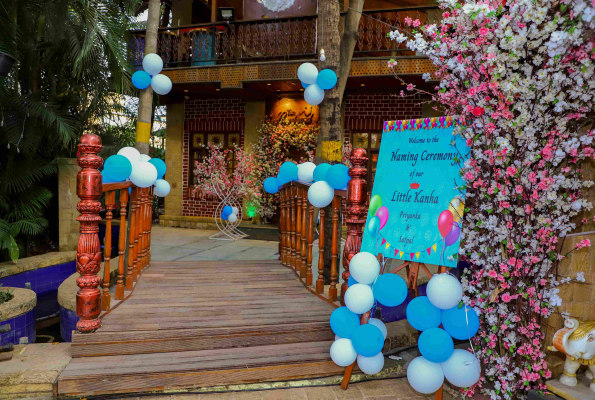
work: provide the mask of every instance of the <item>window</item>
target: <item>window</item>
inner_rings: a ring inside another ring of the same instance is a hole
[[[239,133],[191,133],[191,139],[189,156],[190,167],[189,182],[190,186],[194,186],[196,183],[196,179],[194,174],[195,162],[202,162],[204,158],[208,153],[207,143],[219,146],[222,146],[222,148],[231,150],[228,155],[227,162],[228,171],[231,175],[235,169],[237,161],[233,150],[237,147],[241,146]]]
[[[382,132],[356,132],[352,134],[352,142],[353,148],[363,148],[367,150],[368,158],[368,163],[367,167],[368,173],[368,190],[371,190],[374,180],[378,158],[378,155],[382,137]]]

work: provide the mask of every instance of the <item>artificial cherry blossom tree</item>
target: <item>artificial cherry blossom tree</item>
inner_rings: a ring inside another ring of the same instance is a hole
[[[574,230],[578,213],[589,214],[592,206],[584,197],[584,191],[594,183],[582,178],[582,165],[593,160],[595,74],[595,1],[575,0],[558,1],[544,0],[482,1],[442,0],[443,20],[438,24],[424,26],[417,20],[404,21],[418,30],[411,34],[395,31],[389,36],[399,42],[406,42],[409,48],[428,56],[437,67],[436,77],[441,81],[432,97],[448,115],[457,115],[464,124],[455,128],[455,134],[464,136],[471,150],[465,157],[462,173],[466,187],[466,211],[459,257],[471,264],[462,279],[465,292],[464,301],[480,314],[481,330],[473,341],[474,349],[482,364],[483,377],[475,387],[463,390],[468,396],[478,389],[496,399],[524,398],[529,388],[544,388],[544,380],[551,376],[545,360],[543,319],[551,315],[561,304],[557,264],[565,255],[561,253],[564,236]],[[406,88],[415,94],[419,92],[411,83]],[[583,240],[576,247],[590,246],[589,240]]]

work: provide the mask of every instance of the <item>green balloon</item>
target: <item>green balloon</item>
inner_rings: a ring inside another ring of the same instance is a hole
[[[375,216],[376,213],[379,208],[382,207],[382,201],[381,196],[377,194],[372,197],[370,201],[369,212],[370,216]]]

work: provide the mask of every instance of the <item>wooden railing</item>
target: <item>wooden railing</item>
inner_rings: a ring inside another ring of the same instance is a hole
[[[317,15],[307,15],[295,17],[196,24],[172,28],[159,28],[158,34],[157,52],[163,60],[166,68],[173,68],[270,60],[310,59],[315,60],[317,52],[316,43]],[[358,40],[354,53],[355,57],[386,56],[409,51],[404,44],[392,40],[386,35],[396,29],[408,32],[415,28],[405,22],[418,19],[424,23],[433,23],[438,21],[441,15],[437,6],[418,6],[390,9],[364,11],[358,30]],[[141,66],[144,53],[145,30],[131,31],[129,46],[131,62],[137,66]]]
[[[348,190],[335,190],[335,195],[331,204],[332,220],[331,238],[325,237],[325,210],[320,208],[316,214],[315,209],[308,201],[307,194],[309,186],[296,182],[287,183],[280,188],[279,254],[283,265],[293,268],[297,274],[307,286],[311,286],[318,294],[323,294],[325,289],[324,274],[324,253],[325,247],[330,247],[331,255],[330,285],[328,295],[329,300],[334,302],[338,300],[340,235],[341,223],[339,216],[343,201],[346,201],[347,214],[345,220],[348,226],[348,231],[343,256],[343,265],[345,270],[342,275],[343,281],[341,285],[341,300],[346,289],[349,276],[349,260],[358,252],[361,245],[362,230],[366,216],[366,202],[367,170],[363,167],[367,162],[365,149],[353,149],[350,159],[352,166],[349,173],[352,178],[348,185]],[[314,232],[317,220],[319,220],[318,233],[318,278],[313,282],[312,260],[313,252]]]
[[[96,134],[86,134],[81,137],[77,159],[82,170],[77,175],[77,193],[80,199],[77,208],[81,215],[77,219],[80,223],[80,235],[77,247],[76,264],[78,273],[77,284],[80,288],[77,294],[76,311],[79,318],[77,330],[83,333],[93,332],[101,326],[100,316],[102,311],[108,311],[126,297],[126,291],[130,292],[144,269],[149,266],[151,256],[150,245],[151,237],[153,188],[138,188],[130,182],[110,183],[103,184],[101,172],[97,169],[104,163],[99,154],[102,149],[101,140]],[[112,231],[113,211],[118,208],[120,212],[119,225],[120,230],[118,246],[118,266],[114,302],[111,298],[110,288],[112,241]],[[103,196],[106,210],[106,231],[104,243],[104,269],[103,280],[98,274],[102,263],[101,245],[98,234],[102,204],[100,200]]]

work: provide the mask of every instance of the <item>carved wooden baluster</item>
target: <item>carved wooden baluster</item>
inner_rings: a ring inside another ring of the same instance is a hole
[[[329,292],[329,300],[333,301],[337,301],[337,287],[336,287],[338,279],[338,222],[339,208],[341,205],[341,197],[336,195],[333,199],[332,204],[333,214],[332,219],[333,223],[332,227],[331,250],[331,280]]]
[[[86,333],[92,332],[99,328],[101,324],[99,317],[101,310],[101,294],[98,287],[102,279],[97,275],[100,270],[101,262],[101,247],[98,235],[101,205],[99,199],[102,195],[102,176],[98,169],[103,165],[103,160],[98,155],[102,148],[100,136],[92,134],[83,134],[78,147],[79,154],[77,158],[78,165],[83,169],[77,174],[77,194],[81,200],[77,205],[77,209],[80,213],[77,219],[80,223],[80,234],[77,246],[76,263],[77,272],[81,275],[75,280],[79,289],[76,296],[76,310],[79,320],[76,325],[79,332]]]
[[[307,189],[301,187],[299,194],[302,199],[302,222],[301,233],[302,231],[301,240],[302,240],[301,249],[300,277],[306,279],[307,277],[307,259],[306,261],[307,253],[307,219],[308,213],[307,211],[309,202],[307,198]]]
[[[121,204],[120,211],[119,243],[119,247],[118,271],[115,295],[115,300],[122,300],[124,297],[124,269],[126,238],[126,221],[128,197],[128,189],[121,189],[119,199]]]
[[[135,243],[135,254],[136,258],[135,267],[135,272],[137,279],[140,277],[142,269],[141,268],[141,258],[142,254],[141,243],[142,227],[141,229],[142,211],[142,202],[143,196],[142,189],[139,187],[138,191],[136,213]]]
[[[290,186],[289,191],[290,189],[291,215],[291,267],[296,269],[296,214],[297,202],[296,195],[295,186]]]
[[[324,293],[324,253],[324,222],[325,214],[324,209],[320,208],[319,211],[319,219],[320,223],[319,228],[319,248],[318,271],[318,278],[316,282],[316,289],[317,293]]]
[[[280,190],[279,193],[280,213],[279,218],[280,240],[280,245],[279,252],[282,265],[286,265],[285,254],[286,245],[285,240],[285,209],[284,190]]]
[[[350,276],[349,268],[349,264],[353,256],[359,252],[361,248],[363,229],[366,220],[367,208],[367,170],[365,167],[368,161],[366,150],[361,148],[351,150],[350,161],[352,166],[349,170],[349,174],[351,178],[348,184],[346,202],[346,212],[347,236],[343,253],[343,263],[344,271],[342,274],[343,282],[341,286],[341,303],[344,304],[344,298],[347,287],[347,282]]]
[[[132,187],[131,190],[130,204],[129,229],[129,245],[128,262],[128,266],[125,285],[127,290],[132,290],[134,282],[136,282],[136,270],[135,266],[136,262],[135,246],[134,245],[135,241],[136,221],[137,216],[136,212],[136,208],[138,193],[138,187]]]
[[[147,266],[150,266],[151,262],[151,236],[153,221],[153,210],[154,190],[155,188],[156,187],[152,186],[149,191],[150,199],[149,215],[148,228],[148,243],[147,262]]]
[[[139,188],[139,194],[137,210],[138,216],[137,222],[138,226],[138,230],[137,235],[138,235],[137,262],[137,276],[140,276],[144,267],[145,244],[144,241],[144,228],[146,208],[145,188]]]
[[[112,245],[112,228],[113,210],[115,207],[115,191],[109,191],[105,193],[106,223],[106,227],[104,243],[104,265],[103,290],[101,298],[101,306],[102,310],[109,310],[110,306],[111,297],[109,289],[110,285],[110,265]]]
[[[295,245],[295,252],[296,256],[295,265],[295,269],[298,274],[301,270],[301,256],[302,222],[302,201],[301,190],[297,185],[294,190],[296,199],[296,212]]]
[[[290,194],[291,186],[284,189],[285,205],[285,216],[286,238],[286,266],[291,266],[291,198]]]
[[[142,269],[144,270],[148,265],[148,253],[149,249],[148,240],[148,235],[150,226],[148,225],[150,218],[149,214],[150,206],[150,197],[149,193],[151,188],[143,188],[144,198],[144,209],[142,221],[143,235],[142,242],[142,246],[143,250],[142,255],[143,262],[142,263]]]
[[[314,236],[314,223],[315,225],[314,216],[314,207],[308,203],[309,218],[308,221],[308,237],[307,239],[308,243],[307,258],[306,262],[307,268],[306,283],[309,287],[313,282],[312,263],[312,256]],[[306,193],[306,199],[307,197],[307,191]]]

